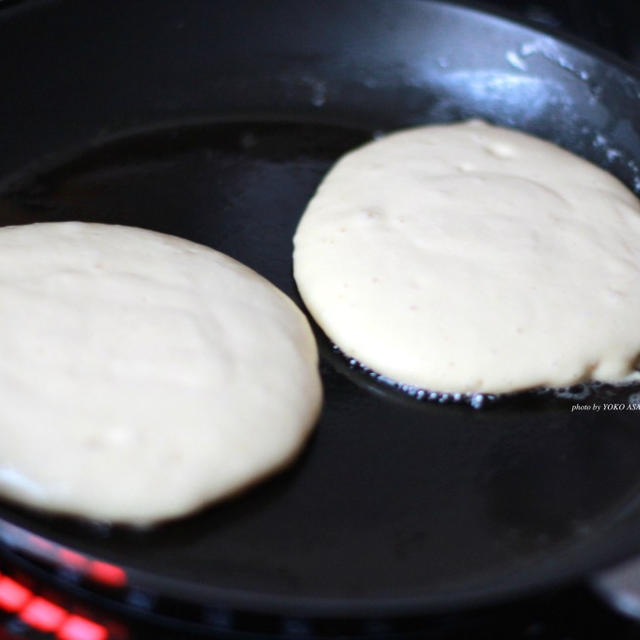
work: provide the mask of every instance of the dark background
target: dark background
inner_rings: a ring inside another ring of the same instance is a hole
[[[507,11],[537,24],[562,31],[597,44],[640,66],[640,3],[636,0],[540,0],[533,2],[526,0],[495,0],[483,2],[484,7]]]

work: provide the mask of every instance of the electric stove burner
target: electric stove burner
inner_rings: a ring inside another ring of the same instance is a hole
[[[218,611],[216,618],[209,618],[208,630],[187,620],[143,612],[152,608],[150,595],[139,595],[139,610],[133,615],[92,597],[80,597],[67,587],[63,589],[53,586],[40,565],[21,562],[16,557],[0,562],[0,622],[8,635],[0,637],[69,640],[164,640],[207,636],[226,639],[263,638],[290,640],[343,637],[382,640],[394,638],[438,638],[449,640],[472,637],[479,640],[502,637],[542,640],[556,638],[576,640],[595,633],[601,637],[634,638],[637,632],[635,626],[611,613],[583,587],[574,587],[552,595],[488,611],[426,619],[351,621],[324,621],[320,623],[303,619],[270,619],[233,612]]]
[[[465,613],[418,618],[386,619],[329,619],[291,618],[222,609],[218,607],[205,608],[167,598],[137,584],[118,566],[88,557],[0,520],[0,537],[2,553],[0,564],[0,623],[8,635],[7,640],[18,638],[70,640],[160,640],[204,637],[233,639],[264,638],[291,640],[345,637],[366,640],[387,640],[402,638],[456,640],[472,637],[477,640],[507,637],[513,640],[578,640],[592,634],[624,640],[638,637],[638,628],[635,623],[616,614],[585,585],[576,585],[522,601]]]

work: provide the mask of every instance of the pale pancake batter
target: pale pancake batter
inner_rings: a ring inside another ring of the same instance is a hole
[[[509,392],[543,385],[564,386],[586,380],[621,381],[634,372],[640,352],[640,207],[637,198],[613,176],[557,146],[522,133],[474,121],[452,125],[418,127],[384,137],[345,155],[328,173],[301,219],[294,241],[294,276],[306,305],[329,337],[347,354],[381,374],[405,384],[445,392]]]
[[[291,461],[304,443],[320,410],[321,394],[315,342],[305,317],[287,297],[255,272],[217,251],[177,238],[135,228],[71,222],[1,228],[0,233],[0,494],[33,507],[95,519],[140,525],[179,516],[240,490]]]

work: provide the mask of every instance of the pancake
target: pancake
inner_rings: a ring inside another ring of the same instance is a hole
[[[635,196],[616,178],[592,164],[552,144],[520,132],[474,122],[419,127],[391,134],[346,154],[328,173],[302,216],[294,238],[294,275],[304,302],[323,330],[342,351],[380,374],[404,384],[440,392],[489,393],[512,392],[540,386],[562,387],[589,380],[620,382],[633,375],[640,352],[640,206]]]
[[[245,488],[293,461],[311,431],[322,401],[316,346],[306,318],[283,293],[250,269],[217,251],[182,239],[140,229],[118,226],[64,222],[0,228],[0,453],[0,495],[32,508],[109,522],[143,525],[181,516]]]

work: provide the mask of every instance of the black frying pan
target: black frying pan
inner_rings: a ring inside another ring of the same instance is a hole
[[[407,0],[244,1],[159,3],[149,0],[128,4],[98,1],[23,2],[0,12],[0,170],[2,223],[76,219],[137,225],[179,235],[213,246],[254,267],[299,301],[291,275],[291,238],[299,216],[325,171],[339,155],[381,131],[413,124],[480,117],[551,139],[612,171],[637,192],[640,188],[640,78],[608,57],[495,16],[447,3]],[[301,460],[292,469],[242,497],[150,532],[95,529],[69,520],[38,515],[3,503],[0,510],[2,521],[94,556],[126,567],[132,583],[179,599],[265,613],[352,616],[427,614],[496,602],[586,575],[640,550],[640,414],[630,411],[570,412],[576,398],[529,394],[479,410],[453,404],[418,402],[350,367],[319,332],[326,401],[317,432]],[[603,388],[581,402],[627,401],[630,392]]]

